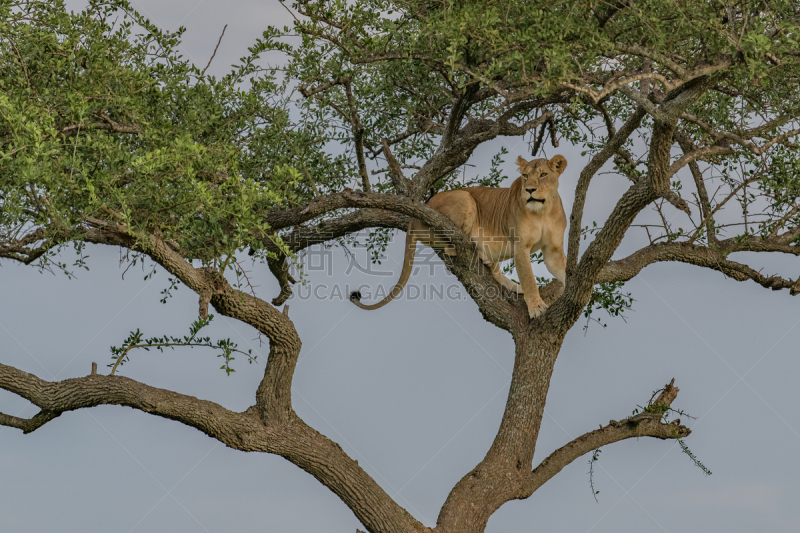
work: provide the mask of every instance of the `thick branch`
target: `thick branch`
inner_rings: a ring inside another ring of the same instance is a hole
[[[47,382],[34,375],[0,363],[0,388],[26,399],[42,409],[39,426],[64,412],[101,405],[124,405],[190,425],[230,446],[241,449],[245,439],[237,438],[236,434],[244,435],[254,430],[245,428],[250,425],[261,425],[257,418],[231,412],[214,403],[170,391],[148,386],[125,377],[93,375],[56,382]],[[5,416],[0,424],[19,428],[18,419]],[[26,432],[37,428],[28,427]]]
[[[291,413],[291,386],[293,373],[300,350],[301,343],[293,324],[286,316],[263,300],[232,288],[221,273],[209,267],[195,268],[177,252],[153,235],[142,235],[137,239],[132,237],[126,229],[119,225],[94,219],[89,220],[96,229],[87,231],[85,240],[96,243],[120,245],[145,254],[181,280],[186,286],[200,295],[200,316],[207,312],[209,302],[219,312],[225,316],[238,319],[256,328],[270,339],[270,353],[264,377],[255,396],[260,413],[265,420],[275,418],[286,421]]]
[[[679,439],[688,436],[692,430],[680,424],[680,419],[669,423],[663,422],[662,414],[671,404],[678,392],[673,380],[652,405],[656,412],[645,412],[620,421],[612,421],[607,425],[581,436],[555,451],[533,470],[519,497],[527,498],[547,481],[576,459],[585,454],[602,446],[630,438],[651,437],[662,439]]]
[[[121,405],[180,422],[195,428],[236,450],[272,453],[283,457],[310,473],[342,499],[370,531],[402,532],[408,533],[425,531],[424,527],[396,503],[335,443],[308,426],[294,414],[286,423],[266,423],[253,407],[241,413],[232,412],[213,402],[146,385],[125,377],[93,375],[56,382],[49,382],[10,366],[0,364],[0,388],[25,398],[41,408],[43,412],[28,421],[0,414],[0,424],[30,431],[64,412],[101,405]]]
[[[446,124],[444,134],[442,138],[441,145],[444,149],[450,148],[454,142],[457,134],[461,128],[461,124],[467,113],[474,97],[480,87],[480,83],[474,82],[465,87],[462,93],[456,100],[452,108]]]
[[[335,210],[347,208],[361,208],[384,209],[421,219],[427,224],[442,230],[453,229],[453,225],[447,218],[422,204],[400,196],[376,193],[369,193],[357,192],[346,189],[342,192],[316,198],[304,206],[292,209],[270,211],[264,214],[264,219],[273,231],[299,225]]]
[[[231,413],[217,405],[167,391],[162,391],[119,377],[90,376],[77,380],[81,385],[99,383],[98,392],[91,394],[88,401],[65,407],[51,404],[45,395],[34,397],[19,388],[20,380],[13,376],[10,382],[0,379],[0,386],[24,396],[44,409],[58,412],[105,403],[123,404],[187,423],[237,449],[251,451],[262,451],[279,454],[313,475],[340,497],[371,531],[418,531],[425,529],[386,494],[340,447],[305,424],[294,412],[291,405],[291,383],[301,345],[293,324],[286,315],[260,299],[231,288],[221,274],[208,268],[195,268],[155,236],[143,236],[137,241],[118,225],[95,220],[93,224],[96,229],[87,231],[87,241],[125,246],[148,255],[200,295],[210,294],[210,302],[220,314],[241,320],[255,327],[270,338],[270,352],[264,376],[256,394],[256,405],[241,414]],[[59,399],[65,395],[58,393],[60,384],[49,384],[30,376],[34,389],[55,386]]]
[[[296,226],[290,233],[282,235],[283,242],[291,251],[296,252],[314,245],[327,242],[349,234],[355,233],[368,228],[393,228],[405,230],[410,222],[411,217],[388,210],[380,209],[360,209],[354,212],[323,221],[315,226]]]

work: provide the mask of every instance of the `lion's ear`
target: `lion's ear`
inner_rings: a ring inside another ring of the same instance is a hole
[[[548,166],[554,171],[559,173],[563,173],[563,172],[567,166],[567,161],[565,157],[561,155],[556,155],[548,161]]]
[[[518,156],[517,160],[516,161],[520,169],[520,171],[524,170],[524,169],[528,163],[522,156]]]

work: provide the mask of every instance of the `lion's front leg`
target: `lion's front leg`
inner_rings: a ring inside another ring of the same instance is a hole
[[[530,248],[526,248],[522,246],[516,246],[514,252],[515,266],[516,266],[530,318],[536,318],[542,315],[548,307],[542,299],[539,293],[538,286],[532,268],[530,257]]]

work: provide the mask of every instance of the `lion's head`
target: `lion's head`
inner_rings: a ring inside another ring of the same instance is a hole
[[[520,179],[521,201],[528,211],[537,212],[542,210],[557,192],[560,177],[567,165],[565,157],[561,155],[557,155],[550,159],[535,159],[528,162],[520,156],[517,160],[521,175]]]

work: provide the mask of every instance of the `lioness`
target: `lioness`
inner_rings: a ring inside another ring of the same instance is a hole
[[[563,248],[563,239],[567,221],[558,190],[558,180],[568,164],[561,154],[549,159],[537,159],[528,162],[520,156],[517,160],[521,176],[514,181],[510,188],[473,187],[442,192],[433,196],[427,205],[446,216],[462,229],[476,243],[478,256],[490,268],[495,280],[508,289],[523,295],[531,318],[539,317],[548,307],[541,298],[530,260],[531,253],[542,250],[545,264],[549,272],[564,284],[566,260]],[[446,253],[455,255],[454,247],[419,220],[413,219],[408,228],[403,266],[399,281],[382,301],[372,305],[361,304],[359,292],[354,292],[350,298],[356,306],[370,310],[384,306],[401,292],[408,280],[412,270],[417,241],[435,248],[444,248]],[[514,258],[520,284],[513,282],[503,275],[499,263]]]

